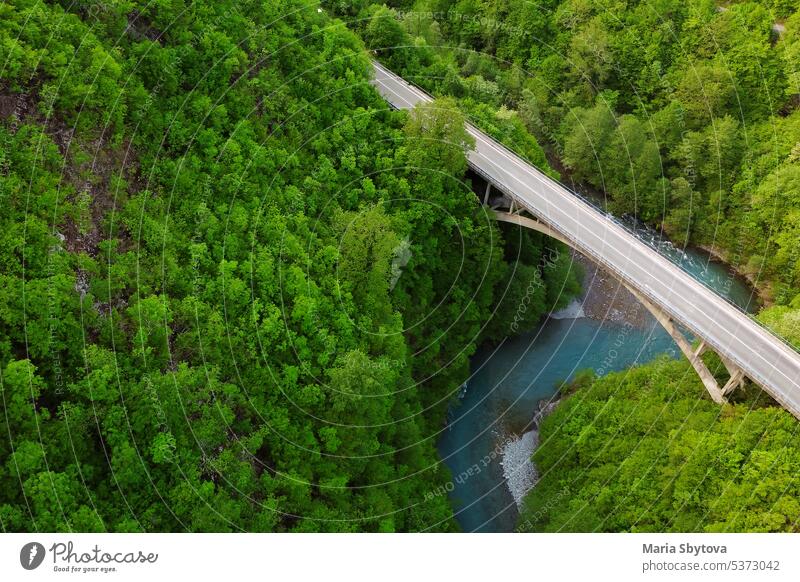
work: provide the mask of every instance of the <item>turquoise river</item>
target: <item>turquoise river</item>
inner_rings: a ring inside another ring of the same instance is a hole
[[[481,348],[473,358],[470,376],[448,413],[448,423],[438,443],[439,453],[453,474],[449,494],[459,523],[465,532],[506,532],[513,531],[518,514],[516,504],[503,476],[499,452],[504,442],[526,429],[540,401],[552,399],[560,382],[569,379],[583,369],[593,369],[599,373],[608,373],[646,362],[662,354],[678,357],[679,351],[673,341],[652,317],[640,318],[638,325],[632,325],[624,312],[615,318],[587,318],[579,311],[545,319],[535,331],[508,339],[496,346]],[[676,248],[645,231],[640,234],[698,279],[747,310],[755,300],[747,283],[733,276],[726,265],[713,261],[700,251]],[[636,311],[637,307],[631,304],[630,311]]]

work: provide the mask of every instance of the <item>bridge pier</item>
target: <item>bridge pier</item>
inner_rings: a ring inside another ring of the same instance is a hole
[[[714,402],[721,404],[728,402],[726,396],[744,383],[746,376],[743,370],[732,362],[721,356],[719,356],[731,377],[722,388],[701,357],[710,348],[703,339],[697,348],[693,348],[673,318],[665,311],[617,275],[611,271],[605,271],[613,276],[649,311],[671,336],[681,351],[691,364]],[[519,225],[545,234],[571,247],[574,247],[566,238],[546,224],[534,218],[521,216],[520,212],[525,211],[523,207],[516,208],[517,204],[513,198],[508,211],[494,210],[497,220]]]
[[[697,349],[693,349],[690,343],[678,327],[676,323],[669,315],[632,287],[621,281],[622,285],[647,308],[670,335],[686,358],[687,358],[701,380],[712,399],[718,404],[722,404],[726,402],[724,390],[719,387],[716,379],[706,365],[701,356],[707,350],[707,346],[703,340]]]
[[[735,371],[731,374],[730,378],[723,388],[722,391],[723,395],[725,396],[739,387],[743,386],[746,376],[743,370],[737,367]]]

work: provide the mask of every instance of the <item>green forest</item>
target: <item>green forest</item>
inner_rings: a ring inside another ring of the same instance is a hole
[[[522,257],[481,209],[464,179],[466,138],[461,112],[446,103],[410,114],[390,111],[369,84],[369,56],[357,36],[307,2],[43,2],[22,0],[0,4],[0,219],[0,385],[2,392],[0,459],[0,525],[4,531],[452,531],[455,526],[447,499],[424,497],[448,479],[433,446],[448,403],[465,375],[476,344],[508,331],[488,324],[506,296],[513,300],[532,279],[548,281],[522,327],[534,325],[542,313],[569,300],[561,286],[579,290],[567,258],[544,267],[539,256],[555,243],[534,235],[512,235]],[[433,123],[442,134],[435,150],[422,130]],[[408,255],[402,270],[397,265],[398,248]]]
[[[7,0],[0,4],[0,427],[0,523],[3,532],[335,532],[458,531],[447,496],[430,495],[451,480],[435,444],[477,347],[535,328],[544,315],[567,305],[580,291],[580,274],[559,242],[499,224],[475,201],[465,155],[474,144],[463,123],[472,121],[550,175],[597,193],[613,213],[634,215],[680,241],[711,249],[752,280],[770,306],[758,318],[800,348],[800,19],[794,0],[716,3],[707,0],[603,1],[439,0],[375,3],[364,0],[73,1]],[[795,419],[750,385],[733,406],[716,407],[684,362],[662,360],[611,376],[582,375],[561,390],[569,396],[545,422],[535,460],[543,475],[519,520],[524,531],[798,530],[800,452]],[[371,85],[371,57],[436,95],[436,103],[407,112],[391,110]],[[527,310],[511,330],[504,312],[515,309],[535,289]],[[570,493],[553,504],[554,493],[567,487]]]

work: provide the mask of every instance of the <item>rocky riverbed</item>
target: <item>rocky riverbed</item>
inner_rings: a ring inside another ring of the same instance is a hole
[[[616,323],[628,323],[642,330],[652,323],[652,317],[636,298],[614,277],[610,275],[590,260],[577,253],[573,253],[573,260],[584,269],[583,286],[583,293],[579,300],[582,312],[585,316],[598,321],[610,321]]]
[[[555,409],[559,400],[541,400],[531,422],[532,429],[515,438],[509,439],[502,451],[502,457],[501,464],[506,484],[518,508],[522,506],[525,496],[536,484],[538,480],[538,471],[531,457],[539,444],[539,430],[540,422]]]

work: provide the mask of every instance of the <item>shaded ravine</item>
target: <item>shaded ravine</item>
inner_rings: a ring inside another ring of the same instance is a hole
[[[506,340],[499,345],[481,347],[472,359],[470,376],[448,414],[448,425],[438,443],[439,454],[452,472],[453,486],[450,495],[456,518],[464,531],[503,532],[513,531],[518,514],[516,504],[503,474],[503,450],[513,450],[518,457],[520,450],[516,443],[509,449],[508,443],[517,439],[530,429],[532,419],[540,401],[552,399],[561,381],[569,380],[580,370],[592,369],[600,375],[647,362],[663,354],[678,358],[681,354],[674,342],[653,317],[611,278],[581,258],[576,258],[587,267],[583,295],[578,302],[546,319],[535,331]],[[641,227],[640,234],[694,276],[733,302],[748,310],[755,302],[753,290],[726,265],[715,261],[698,249],[680,250],[661,238],[653,231]]]

